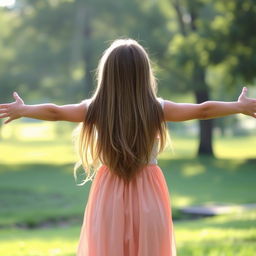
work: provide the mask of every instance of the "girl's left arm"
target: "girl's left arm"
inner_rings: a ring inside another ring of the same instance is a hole
[[[212,101],[206,101],[202,103],[198,104],[186,103],[176,103],[171,101],[165,100],[164,103],[164,111],[165,121],[184,121],[196,119],[202,120],[209,119],[231,115],[240,113],[246,115],[252,116],[252,117],[256,118],[256,99],[252,98],[248,98],[246,95],[247,91],[247,87],[244,87],[237,101],[232,102]]]
[[[26,105],[16,92],[14,91],[13,96],[16,101],[11,103],[4,104],[0,104],[0,119],[8,117],[8,119],[4,121],[4,125],[16,119],[23,117],[27,117],[35,119],[51,121],[60,121],[81,122],[84,120],[86,112],[87,106],[87,100],[81,102],[77,104],[59,105],[54,104],[50,103],[34,105]]]

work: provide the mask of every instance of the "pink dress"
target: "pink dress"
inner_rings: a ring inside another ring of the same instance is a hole
[[[171,209],[169,193],[165,178],[161,169],[157,164],[156,153],[158,138],[156,138],[156,142],[152,154],[151,160],[144,168],[142,172],[127,185],[118,177],[111,173],[106,165],[102,165],[98,170],[91,186],[88,201],[85,209],[84,218],[77,250],[77,256],[176,256],[176,249]],[[164,101],[160,101],[162,105]]]

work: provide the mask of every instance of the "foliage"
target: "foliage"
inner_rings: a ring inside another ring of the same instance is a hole
[[[47,101],[63,102],[67,103],[81,100],[91,94],[93,89],[92,78],[99,59],[104,49],[108,46],[109,42],[119,37],[133,37],[140,41],[145,47],[149,47],[153,54],[152,59],[161,58],[163,54],[163,45],[167,44],[167,39],[159,36],[166,31],[166,22],[156,3],[142,3],[138,1],[130,1],[126,0],[121,4],[113,0],[103,1],[45,1],[41,0],[33,1],[23,0],[12,9],[0,9],[1,14],[0,25],[5,28],[0,33],[3,38],[1,55],[3,59],[0,80],[1,86],[0,101],[7,101],[11,96],[12,90],[17,90],[26,99],[33,100],[40,95]]]

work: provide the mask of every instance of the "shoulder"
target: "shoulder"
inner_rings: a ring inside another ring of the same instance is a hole
[[[165,100],[161,97],[157,97],[157,99],[160,103],[163,109],[164,109],[164,104]]]
[[[69,105],[69,109],[67,107],[66,111],[68,111],[69,110],[71,115],[72,115],[72,119],[73,119],[78,122],[80,122],[84,121],[84,119],[87,113],[88,108],[92,100],[93,99],[85,99],[81,101],[79,102],[81,103],[73,104],[74,105]]]
[[[85,99],[80,102],[81,105],[86,105],[84,106],[88,107],[92,101],[92,98],[88,98],[90,99]]]

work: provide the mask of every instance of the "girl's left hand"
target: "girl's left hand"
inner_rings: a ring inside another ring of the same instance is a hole
[[[6,124],[12,121],[13,120],[17,119],[21,117],[21,110],[24,105],[24,101],[21,99],[17,93],[18,92],[14,92],[13,95],[15,102],[3,104],[0,104],[0,119],[8,117],[8,119],[4,121],[4,124]]]
[[[238,99],[238,102],[243,106],[242,109],[243,109],[242,112],[244,114],[256,118],[256,99],[250,98],[249,98],[246,96],[247,92],[247,88],[245,87],[243,87],[242,91]]]

